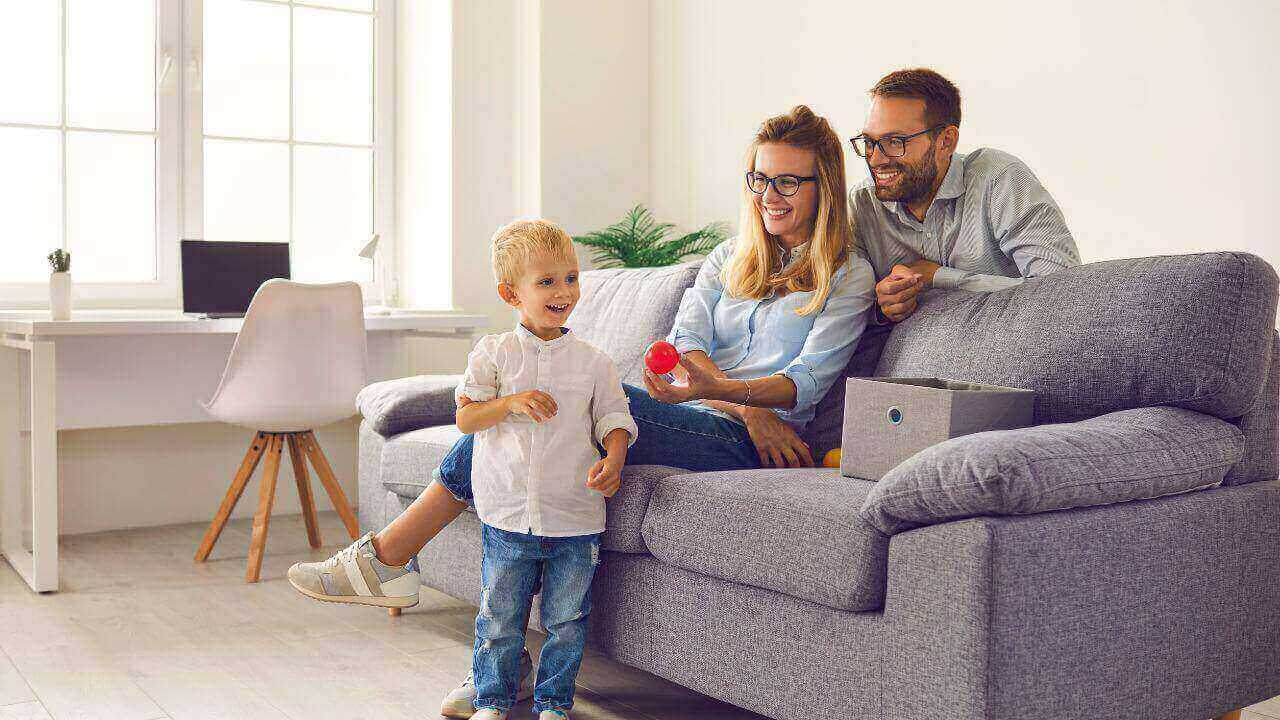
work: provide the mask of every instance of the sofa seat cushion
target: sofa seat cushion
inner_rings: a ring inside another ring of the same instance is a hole
[[[954,438],[918,452],[888,472],[868,495],[862,510],[868,522],[886,534],[982,515],[1017,515],[1110,504],[1177,494],[1217,486],[1245,452],[1242,433],[1235,425],[1212,416],[1180,408],[1158,407],[1121,411],[1083,421],[977,433]]]
[[[888,538],[862,519],[859,509],[875,483],[842,477],[833,469],[797,469],[697,473],[670,476],[660,481],[654,491],[643,526],[644,541],[652,554],[669,565],[730,581],[765,588],[840,610],[859,611],[881,607],[885,592]]]
[[[455,425],[443,425],[403,433],[386,441],[381,450],[381,481],[384,488],[409,502],[415,500],[432,481],[434,472],[457,440],[463,436]],[[601,539],[601,545],[605,550],[628,553],[649,553],[640,531],[654,489],[660,480],[673,475],[686,474],[688,470],[656,465],[638,465],[625,467],[620,491],[606,502],[606,530]]]

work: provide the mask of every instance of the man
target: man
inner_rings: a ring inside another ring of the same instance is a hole
[[[935,287],[993,292],[1079,263],[1079,253],[1059,207],[1025,164],[1008,153],[983,147],[966,154],[956,152],[961,116],[959,91],[951,82],[930,69],[911,69],[889,73],[871,89],[872,103],[864,130],[850,142],[866,162],[872,177],[850,190],[850,202],[856,236],[876,272],[876,322],[899,322],[915,312],[922,294]]]

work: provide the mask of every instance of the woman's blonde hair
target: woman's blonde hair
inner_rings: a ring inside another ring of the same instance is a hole
[[[542,219],[531,220],[524,219],[511,222],[498,229],[491,239],[491,259],[494,276],[499,283],[516,284],[524,272],[529,259],[537,255],[548,254],[558,258],[576,262],[572,238],[563,230],[552,222]]]
[[[767,119],[761,126],[746,153],[746,171],[754,171],[759,146],[768,143],[777,143],[814,151],[818,203],[808,249],[802,257],[785,269],[775,273],[780,264],[781,252],[775,237],[767,232],[751,191],[743,186],[740,231],[735,249],[723,272],[722,279],[729,294],[736,297],[762,298],[776,292],[814,291],[813,299],[797,311],[801,316],[813,313],[823,306],[831,291],[832,278],[853,248],[853,235],[846,202],[844,158],[841,142],[827,120],[800,104],[786,114]]]

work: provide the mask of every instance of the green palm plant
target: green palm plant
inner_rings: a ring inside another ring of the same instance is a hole
[[[728,237],[727,224],[717,222],[676,238],[669,238],[674,225],[670,223],[656,223],[650,210],[641,205],[637,205],[630,210],[625,218],[605,229],[572,238],[580,244],[592,248],[591,259],[596,268],[639,267],[653,267],[673,265],[690,256],[707,254]]]

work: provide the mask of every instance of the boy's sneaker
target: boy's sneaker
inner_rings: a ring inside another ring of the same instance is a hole
[[[539,720],[570,720],[566,710],[559,708],[547,710],[539,712]]]
[[[473,703],[477,695],[474,683],[474,675],[470,670],[463,683],[448,694],[442,703],[441,715],[451,718],[478,720],[489,717],[478,714],[474,707]],[[517,695],[516,701],[521,702],[533,696],[535,683],[534,669],[531,657],[527,649],[522,649],[520,661],[520,674],[521,680]]]
[[[486,708],[476,711],[471,717],[475,720],[507,720],[508,716],[508,712],[491,708]]]
[[[321,601],[358,604],[397,608],[413,607],[419,603],[420,575],[412,561],[404,566],[389,566],[376,559],[372,543],[372,533],[368,533],[324,562],[298,563],[289,568],[288,578],[293,587],[304,595]]]

